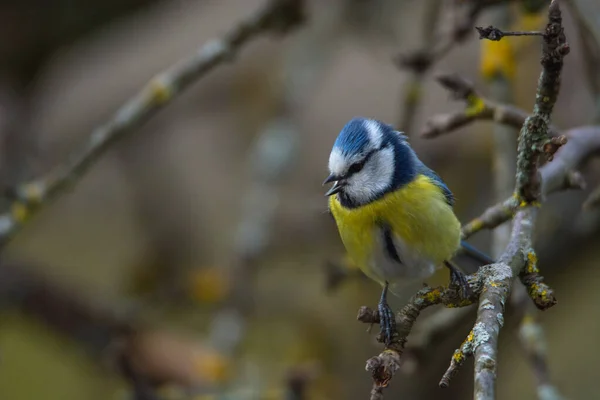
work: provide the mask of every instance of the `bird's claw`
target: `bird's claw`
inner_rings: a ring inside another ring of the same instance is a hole
[[[379,318],[380,330],[380,335],[384,344],[386,345],[386,347],[390,345],[394,336],[396,332],[396,328],[395,317],[393,312],[391,308],[387,302],[387,290],[388,286],[387,283],[384,287],[380,301],[378,305]]]
[[[466,276],[463,272],[457,269],[452,268],[450,271],[450,285],[458,288],[458,292],[462,299],[469,299],[473,293]]]

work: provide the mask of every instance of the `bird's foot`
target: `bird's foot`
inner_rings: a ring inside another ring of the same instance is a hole
[[[380,334],[386,347],[390,345],[394,336],[396,333],[396,328],[395,315],[390,307],[387,302],[387,297],[388,283],[386,282],[384,287],[382,293],[380,301],[378,305],[378,309],[380,321]]]
[[[450,262],[446,262],[446,266],[450,269],[450,286],[458,289],[458,292],[462,299],[469,299],[473,293],[466,276],[459,268]]]

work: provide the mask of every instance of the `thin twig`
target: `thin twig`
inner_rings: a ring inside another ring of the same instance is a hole
[[[472,83],[466,79],[456,74],[441,74],[437,76],[438,82],[449,91],[454,99],[465,101],[466,107],[464,110],[457,111],[445,114],[439,114],[429,118],[421,132],[420,135],[426,138],[433,138],[438,136],[466,126],[478,120],[490,120],[520,129],[529,115],[529,113],[513,105],[503,104],[486,98],[478,93]],[[554,127],[549,127],[551,136],[559,136],[558,130]]]
[[[45,177],[21,184],[13,190],[14,200],[11,209],[0,216],[0,246],[5,245],[30,217],[55,198],[62,194],[83,176],[98,159],[116,142],[129,134],[199,79],[205,76],[216,67],[232,59],[247,44],[261,34],[270,33],[285,33],[301,24],[304,18],[303,0],[270,0],[265,6],[246,19],[242,21],[220,39],[214,39],[202,47],[195,53],[155,76],[144,88],[129,100],[112,116],[108,122],[94,130],[89,137],[88,141],[65,162]]]
[[[544,36],[544,32],[536,31],[503,31],[493,26],[486,27],[475,27],[479,34],[479,39],[485,39],[493,41],[498,41],[505,37],[510,36]]]

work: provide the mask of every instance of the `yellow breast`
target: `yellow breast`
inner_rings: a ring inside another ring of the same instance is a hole
[[[451,207],[446,201],[443,192],[427,176],[419,175],[414,181],[393,192],[387,194],[380,199],[360,207],[349,209],[342,206],[336,196],[330,196],[329,207],[336,221],[341,238],[351,258],[367,275],[373,277],[372,269],[377,267],[372,265],[376,242],[375,237],[380,222],[386,223],[397,237],[418,256],[425,258],[438,265],[451,258],[460,246],[460,224]]]

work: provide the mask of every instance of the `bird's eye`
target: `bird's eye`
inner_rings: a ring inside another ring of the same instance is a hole
[[[363,159],[363,160],[353,164],[349,167],[348,172],[347,174],[350,175],[360,172],[364,166],[366,162],[366,159]]]

